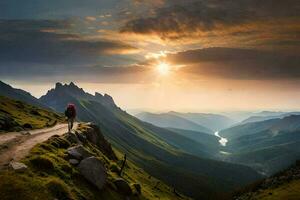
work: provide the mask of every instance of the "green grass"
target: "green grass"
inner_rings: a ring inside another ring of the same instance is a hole
[[[46,127],[50,127],[56,124],[56,123],[64,121],[63,116],[52,111],[47,110],[30,105],[23,102],[11,99],[6,97],[0,96],[0,132],[17,131],[23,130],[24,128],[33,129],[37,129]]]
[[[300,192],[299,194],[300,188],[300,180],[295,180],[293,181],[280,186],[277,188],[273,189],[269,189],[261,191],[261,192],[253,197],[253,199],[264,200],[299,200],[299,198]]]
[[[100,125],[103,134],[109,138],[115,148],[122,152],[126,152],[129,158],[140,167],[153,176],[170,185],[183,193],[196,199],[215,199],[221,196],[223,197],[225,192],[229,192],[239,186],[248,184],[260,176],[253,170],[243,166],[226,163],[194,156],[187,153],[180,146],[183,137],[177,134],[162,128],[155,127],[143,122],[121,110],[117,108],[110,109],[95,101],[83,101],[82,99],[81,104],[85,104],[82,108],[82,112],[78,112],[80,119],[90,120]],[[93,119],[85,118],[82,113],[94,116]],[[201,156],[207,154],[201,153]]]
[[[67,200],[72,199],[79,200],[83,199],[90,200],[110,199],[111,200],[123,200],[125,197],[118,193],[113,183],[114,180],[120,178],[118,174],[122,161],[123,152],[115,152],[119,160],[111,160],[105,156],[105,153],[100,151],[96,146],[88,142],[83,146],[102,161],[108,171],[108,181],[102,191],[99,190],[84,179],[80,174],[76,167],[71,166],[68,161],[66,150],[72,144],[67,141],[64,136],[55,136],[50,138],[45,142],[38,144],[33,148],[28,156],[22,160],[29,168],[25,173],[16,173],[9,171],[4,171],[0,172],[0,187],[1,199],[6,200],[18,199],[20,193],[23,200],[36,199],[54,199]],[[131,186],[133,192],[133,196],[129,198],[133,200],[142,199],[167,199],[188,199],[184,197],[180,198],[174,194],[172,189],[162,182],[154,178],[138,167],[133,162],[128,161],[123,171],[122,176]],[[83,134],[87,131],[87,127],[80,125],[79,128]],[[141,190],[141,195],[139,195],[139,187]]]

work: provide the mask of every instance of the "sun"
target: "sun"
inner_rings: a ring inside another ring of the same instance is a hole
[[[162,62],[160,63],[156,66],[157,70],[160,75],[165,75],[169,74],[170,70],[170,65],[166,63]]]

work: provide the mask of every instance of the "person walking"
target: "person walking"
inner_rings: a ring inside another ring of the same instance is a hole
[[[74,121],[76,117],[76,109],[74,104],[70,103],[70,105],[69,103],[65,111],[65,116],[67,117],[68,125],[68,131],[70,132],[72,130]]]

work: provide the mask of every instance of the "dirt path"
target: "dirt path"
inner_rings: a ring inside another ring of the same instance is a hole
[[[67,132],[67,124],[59,124],[51,128],[34,130],[26,132],[14,132],[2,134],[0,134],[0,168],[2,168],[8,164],[11,160],[13,160],[17,161],[25,157],[29,152],[32,147],[38,143],[40,143],[46,140],[50,137],[54,135],[62,135]],[[76,129],[79,123],[75,123],[74,125],[74,129]]]

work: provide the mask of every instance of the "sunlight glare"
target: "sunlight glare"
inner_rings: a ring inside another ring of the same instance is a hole
[[[166,63],[162,62],[163,63],[159,63],[157,66],[157,69],[160,75],[167,75],[170,71],[170,65]]]

